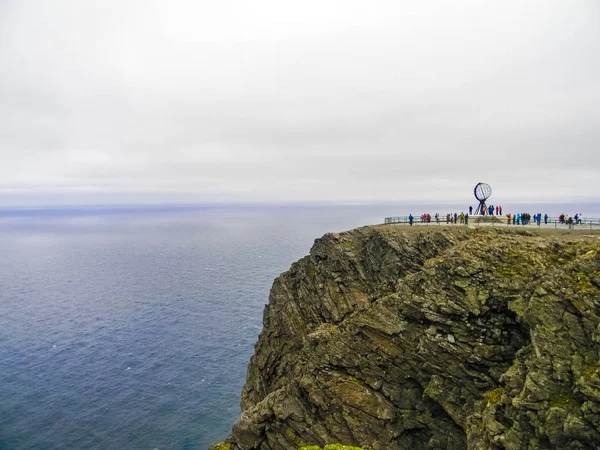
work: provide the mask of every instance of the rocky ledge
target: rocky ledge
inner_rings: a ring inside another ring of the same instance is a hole
[[[336,442],[373,449],[477,449],[600,448],[600,235],[467,227],[412,227],[388,225],[362,228],[317,239],[309,255],[292,265],[291,269],[275,280],[264,315],[264,326],[250,363],[241,402],[243,413],[233,427],[229,448],[240,450],[272,450],[324,445]]]

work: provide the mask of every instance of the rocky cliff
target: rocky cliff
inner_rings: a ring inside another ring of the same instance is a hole
[[[600,448],[600,236],[493,228],[377,226],[324,236],[316,241],[309,255],[292,265],[291,269],[275,280],[264,315],[264,326],[251,360],[241,402],[243,413],[232,429],[231,449],[294,449],[304,445],[323,445],[337,442],[375,449],[475,449]]]

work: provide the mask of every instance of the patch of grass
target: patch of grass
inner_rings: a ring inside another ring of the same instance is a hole
[[[596,250],[591,250],[587,252],[586,252],[584,256],[583,257],[587,259],[591,259],[595,258],[597,254]]]
[[[578,291],[590,292],[594,292],[595,288],[591,282],[590,278],[585,274],[581,272],[574,273],[575,286]]]
[[[352,251],[355,247],[355,245],[353,241],[343,241],[341,245],[344,250],[348,251]]]
[[[223,442],[221,443],[215,444],[215,445],[209,448],[209,450],[230,450],[230,444],[228,443]]]
[[[331,445],[326,445],[323,450],[365,450],[359,447],[349,446],[338,444],[329,444]]]
[[[488,404],[497,404],[499,403],[504,392],[504,388],[503,387],[499,387],[495,389],[484,393],[484,397]]]
[[[589,277],[583,273],[581,272],[577,272],[574,276],[576,281],[579,283],[589,283],[590,281]]]
[[[580,300],[575,299],[571,301],[573,305],[580,313],[583,313],[586,309],[585,304],[584,302]]]
[[[316,446],[309,446],[301,447],[297,450],[365,450],[365,449],[358,447],[342,445],[343,444],[331,444],[327,445],[323,448]]]
[[[593,365],[585,368],[582,373],[583,378],[587,380],[591,379],[592,376],[597,372],[599,368],[598,365]]]
[[[497,266],[496,268],[496,272],[501,276],[505,278],[512,278],[516,273],[511,267],[503,266]]]
[[[559,407],[568,411],[574,412],[579,410],[580,406],[578,402],[571,396],[567,395],[562,395],[553,398],[550,402],[550,407]]]

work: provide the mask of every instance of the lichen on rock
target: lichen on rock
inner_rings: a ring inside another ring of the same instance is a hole
[[[348,446],[340,444],[329,444],[322,448],[318,446],[307,446],[299,448],[298,450],[366,450],[361,448],[353,446]]]
[[[322,447],[333,441],[371,449],[471,449],[600,448],[600,241],[596,235],[486,228],[375,226],[317,238],[309,255],[297,262],[275,281],[264,314],[264,326],[250,363],[241,402],[243,413],[232,429],[231,450],[268,450]]]
[[[230,450],[231,447],[229,443],[225,442],[220,442],[210,447],[208,450]]]

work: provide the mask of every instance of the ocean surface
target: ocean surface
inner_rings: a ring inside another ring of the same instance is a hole
[[[0,449],[204,449],[227,436],[239,412],[239,395],[245,379],[247,364],[261,328],[262,314],[273,279],[308,252],[316,237],[368,224],[381,223],[386,216],[461,211],[448,205],[418,208],[404,205],[339,206],[176,206],[77,207],[30,209],[0,209]],[[533,209],[555,213],[584,211],[584,215],[600,217],[597,205],[552,205]]]

